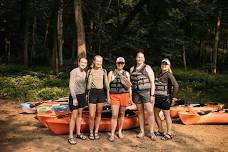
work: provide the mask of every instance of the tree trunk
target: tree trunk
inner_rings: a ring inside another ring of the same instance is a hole
[[[213,60],[212,73],[215,74],[217,73],[217,57],[218,49],[219,37],[221,22],[221,16],[222,12],[220,9],[217,17],[217,23],[216,27],[215,36],[213,50]]]
[[[30,60],[30,64],[32,64],[32,61],[33,57],[35,54],[34,50],[35,40],[36,32],[35,34],[36,30],[36,24],[37,24],[36,20],[36,16],[34,16],[33,23],[32,37],[31,51]]]
[[[82,57],[86,57],[86,51],[85,36],[83,20],[82,13],[82,0],[74,0],[74,5],[75,19],[77,34],[77,53],[78,51],[77,55],[78,59]]]
[[[59,62],[58,58],[59,60],[58,56],[58,52],[57,39],[57,32],[58,31],[54,30],[53,35],[53,41],[52,56],[52,69],[53,69],[55,74],[57,74],[59,71]]]
[[[22,18],[23,35],[23,54],[24,58],[23,59],[24,65],[28,66],[28,51],[29,35],[29,12],[28,12],[29,10],[30,0],[22,0],[21,3],[21,11],[22,15],[21,20]]]
[[[44,39],[44,46],[47,46],[47,39],[49,31],[49,19],[46,24],[46,27]]]
[[[63,52],[63,42],[64,44],[63,35],[63,15],[62,17],[63,13],[63,0],[60,0],[60,3],[58,11],[57,24],[58,41],[58,45],[59,61],[59,65],[62,66],[63,66],[63,54],[62,56]]]
[[[184,43],[183,42],[182,49],[183,53],[182,51],[183,54],[182,54],[184,66],[185,71],[187,71],[186,57],[186,52]]]

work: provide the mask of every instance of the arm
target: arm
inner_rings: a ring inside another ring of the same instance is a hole
[[[154,74],[154,73],[152,69],[149,65],[147,65],[146,70],[148,73],[148,77],[150,81],[151,85],[151,91],[150,89],[151,93],[150,91],[151,98],[151,102],[154,102],[155,99],[154,94],[155,90],[155,86],[154,79],[155,81]]]
[[[107,84],[105,84],[107,89],[106,96],[107,94],[107,102],[110,103],[110,96],[109,92],[110,88],[109,87],[112,77],[112,72],[111,70],[108,74],[108,75],[107,77],[107,72],[105,72],[105,76],[106,80],[104,80],[108,82],[104,82]]]
[[[155,86],[154,79],[155,81],[154,74],[154,73],[151,67],[147,65],[146,70],[148,72],[148,76],[151,84],[151,91],[150,95],[153,96],[155,91]]]
[[[128,91],[129,91],[130,102],[129,100],[130,104],[133,104],[132,97],[132,91],[131,86]],[[129,81],[130,81],[130,74],[127,72],[126,74]]]
[[[173,91],[173,95],[171,96],[173,96],[172,101],[176,101],[177,99],[175,97],[179,89],[179,85],[176,80],[172,73],[169,73],[168,75],[170,80],[171,80],[172,85],[174,89]]]
[[[76,107],[77,104],[76,91],[75,92],[76,86],[75,84],[77,75],[75,71],[72,70],[70,73],[70,77],[69,84],[70,93],[73,99],[73,103]]]
[[[171,80],[172,85],[174,89],[173,94],[173,96],[177,96],[176,95],[179,89],[179,85],[176,80],[174,76],[172,75],[174,74],[169,73],[169,75],[168,75],[170,80]]]

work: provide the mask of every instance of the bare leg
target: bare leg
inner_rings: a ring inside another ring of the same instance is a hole
[[[72,111],[70,122],[69,129],[69,138],[73,138],[73,134],[76,122],[78,111],[77,109],[76,109]]]
[[[82,112],[83,110],[84,109],[80,108],[78,110],[77,122],[76,127],[77,125],[77,135],[80,135],[81,125]]]
[[[144,129],[144,108],[143,104],[136,104],[138,111],[138,116],[140,128],[140,132],[137,136],[137,137],[142,138],[144,135],[145,134]]]
[[[89,120],[90,134],[93,134],[94,127],[95,117],[96,108],[96,104],[89,104]]]
[[[123,138],[122,130],[124,123],[124,119],[125,115],[126,107],[120,107],[119,116],[118,122],[119,128],[118,132],[119,138]]]
[[[162,122],[160,117],[159,114],[161,110],[162,109],[156,107],[154,108],[155,118],[156,122],[158,126],[158,130],[159,132],[163,132]]]
[[[96,119],[95,126],[95,134],[98,133],[100,122],[101,118],[101,114],[103,110],[103,107],[104,103],[97,103]]]
[[[169,134],[171,134],[172,122],[170,114],[170,110],[162,110],[164,114],[166,121],[166,126],[168,135]]]
[[[150,130],[150,132],[154,132],[155,117],[154,116],[154,104],[150,102],[144,104],[145,106],[145,108],[147,112],[148,118],[148,122]]]
[[[114,140],[115,132],[117,124],[117,120],[119,111],[119,105],[112,105],[112,112],[111,127],[111,137],[108,139],[112,141]]]

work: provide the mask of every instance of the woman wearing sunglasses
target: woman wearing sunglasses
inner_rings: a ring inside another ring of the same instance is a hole
[[[123,69],[125,64],[125,59],[122,57],[118,57],[116,60],[116,68],[114,71],[110,71],[108,75],[109,84],[110,88],[110,103],[112,107],[112,111],[111,128],[111,136],[108,138],[112,143],[115,139],[115,132],[117,125],[117,118],[118,120],[118,134],[117,134],[119,138],[123,138],[122,130],[124,122],[125,113],[126,107],[127,106],[132,103],[131,90],[131,88],[127,89],[121,84],[120,76],[123,75],[121,76],[127,77],[130,83],[130,76],[128,72]]]

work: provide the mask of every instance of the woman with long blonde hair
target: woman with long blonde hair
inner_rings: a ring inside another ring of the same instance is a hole
[[[168,140],[172,139],[172,135],[171,130],[172,126],[172,122],[170,114],[170,107],[172,102],[176,101],[176,99],[175,97],[178,91],[179,86],[175,78],[172,73],[171,67],[171,63],[169,59],[166,58],[161,61],[161,69],[159,74],[155,81],[155,103],[154,107],[155,115],[155,119],[158,126],[158,131],[156,132],[155,133],[156,136],[161,136],[161,139],[164,140]],[[165,117],[166,129],[166,130],[164,133],[161,119],[158,113],[162,110],[163,113]]]

